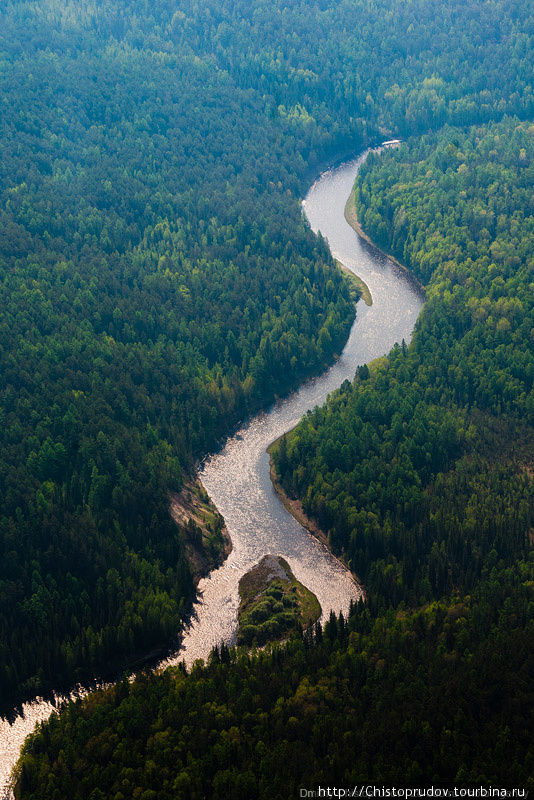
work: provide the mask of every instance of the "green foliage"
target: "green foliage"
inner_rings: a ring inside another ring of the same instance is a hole
[[[410,346],[399,346],[378,363],[359,369],[353,385],[347,381],[325,406],[310,413],[279,447],[278,469],[329,531],[333,547],[342,548],[365,577],[366,600],[353,609],[349,621],[331,615],[329,622],[283,647],[251,657],[221,648],[206,666],[196,665],[188,676],[181,669],[88,697],[49,722],[27,744],[20,768],[22,798],[90,797],[96,786],[106,796],[136,797],[153,790],[159,798],[284,798],[319,785],[379,784],[533,786],[532,655],[534,644],[534,555],[531,550],[532,510],[532,432],[527,381],[531,354],[516,334],[530,312],[528,258],[500,266],[499,276],[481,259],[464,264],[471,237],[464,224],[460,233],[450,217],[443,233],[455,245],[454,256],[432,257],[427,303]],[[381,156],[361,178],[360,187],[398,173],[400,181],[389,178],[392,191],[403,191],[405,216],[420,233],[414,259],[435,247],[432,227],[417,222],[444,187],[464,180],[463,171],[434,171],[428,184],[421,180],[452,136],[449,129],[436,137]],[[528,126],[506,121],[494,126],[451,132],[462,152],[499,135],[498,175],[511,174],[506,190],[511,216],[526,222],[513,227],[518,253],[529,234],[531,216],[523,212],[529,199],[510,157],[528,133]],[[503,306],[516,296],[523,304],[521,315],[509,315],[510,329],[498,332],[494,315],[487,335],[476,311],[485,296]],[[468,337],[476,354],[478,336],[495,336],[496,346],[484,352],[486,370],[460,393],[465,373],[478,374],[464,339]],[[466,194],[482,206],[493,195],[483,178],[484,160],[480,160],[480,176],[474,168]],[[500,242],[504,248],[513,223],[502,211]]]
[[[196,666],[187,677],[181,669],[138,679],[71,705],[58,717],[54,717],[25,745],[20,786],[23,798],[89,798],[97,786],[105,797],[140,797],[144,791],[154,791],[159,800],[219,798],[287,798],[318,785],[392,784],[397,785],[518,786],[532,788],[533,739],[530,709],[534,700],[531,676],[534,639],[533,560],[509,569],[497,564],[471,598],[442,600],[410,612],[392,613],[376,619],[362,603],[348,624],[333,617],[322,635],[293,641],[283,649],[259,653],[254,657],[226,651],[204,667]],[[237,776],[254,775],[246,791]]]
[[[286,442],[278,465],[285,486],[296,493],[365,582],[367,602],[347,621],[333,617],[312,635],[251,659],[223,648],[208,666],[122,684],[70,707],[43,727],[25,749],[19,787],[22,797],[286,798],[322,782],[532,783],[532,560],[527,560],[532,513],[531,450],[532,436],[532,129],[521,121],[534,117],[532,15],[525,0],[443,4],[442,0],[309,2],[222,0],[171,2],[26,1],[1,4],[2,170],[0,177],[0,421],[1,574],[0,676],[4,698],[94,671],[108,659],[169,638],[192,587],[180,532],[169,522],[167,489],[178,488],[192,458],[237,419],[330,360],[344,339],[352,314],[347,286],[302,219],[297,198],[320,162],[390,132],[406,135],[452,125],[478,124],[468,132],[452,128],[369,162],[358,183],[358,213],[370,236],[403,259],[428,286],[428,301],[410,347],[400,346],[309,415]]]
[[[113,653],[126,653],[145,634],[162,642],[192,590],[180,534],[169,524],[166,490],[179,488],[183,470],[237,419],[325,365],[340,349],[353,314],[347,286],[303,219],[296,199],[322,160],[356,148],[382,133],[423,131],[443,124],[484,120],[511,112],[531,116],[532,35],[526,3],[444,4],[435,0],[287,4],[281,0],[182,2],[89,0],[81,5],[68,0],[9,0],[0,7],[0,60],[2,168],[0,179],[0,366],[3,381],[0,393],[0,592],[4,613],[0,631],[3,696],[18,695],[93,671]],[[170,614],[158,633],[150,634],[139,604],[145,592],[162,592]],[[456,419],[433,446],[438,461],[454,450]],[[123,589],[111,604],[105,603],[108,570],[117,570]],[[34,571],[50,596],[45,604],[32,585]],[[417,487],[411,487],[403,503],[417,503]],[[80,592],[71,593],[65,575],[77,580]],[[401,481],[407,464],[399,464],[393,481]]]
[[[321,241],[316,240],[303,219],[295,194],[306,168],[296,155],[294,138],[282,141],[278,122],[265,116],[264,102],[175,40],[166,4],[159,3],[147,17],[144,4],[87,3],[81,11],[74,3],[5,3],[0,10],[2,112],[0,122],[3,167],[0,179],[0,420],[0,651],[2,702],[85,677],[132,654],[166,642],[175,634],[193,587],[180,532],[168,518],[168,491],[178,489],[194,458],[243,415],[295,384],[299,376],[322,369],[340,348],[354,314],[347,286]]]
[[[262,646],[269,642],[283,639],[300,632],[317,622],[321,615],[321,608],[316,596],[295,578],[288,564],[281,557],[266,556],[240,579],[239,586],[241,600],[238,616],[238,624],[237,645]]]
[[[173,613],[154,638],[162,640],[192,590],[180,534],[169,525],[166,490],[179,488],[183,470],[239,417],[295,384],[301,375],[321,369],[341,347],[353,313],[347,286],[333,266],[323,243],[310,235],[296,199],[321,160],[355,148],[381,131],[405,132],[499,116],[510,110],[527,117],[532,111],[530,30],[524,16],[502,0],[476,8],[438,2],[310,3],[209,1],[201,6],[189,0],[177,8],[171,1],[89,2],[3,2],[0,56],[2,171],[0,178],[0,367],[2,374],[0,409],[1,597],[5,616],[0,631],[3,696],[33,691],[60,677],[68,681],[132,647],[132,626],[143,591],[162,592]],[[110,568],[131,587],[108,608],[102,601]],[[43,605],[31,584],[35,571],[52,598]],[[72,595],[65,578],[70,572],[81,589]]]
[[[526,551],[532,516],[532,489],[529,473],[533,400],[534,361],[529,344],[534,326],[534,302],[531,284],[533,241],[531,194],[534,126],[508,120],[464,132],[450,128],[370,159],[363,168],[356,187],[358,214],[369,234],[405,262],[427,284],[427,300],[409,348],[398,346],[371,371],[361,368],[352,386],[347,382],[323,409],[314,409],[293,433],[278,464],[284,487],[302,497],[305,511],[316,518],[329,535],[334,549],[344,551],[369,592],[370,603],[416,603],[454,591],[470,592],[484,572],[490,552],[511,564]]]

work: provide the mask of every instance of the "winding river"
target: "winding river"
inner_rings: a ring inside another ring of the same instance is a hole
[[[236,635],[239,579],[267,553],[283,556],[289,563],[296,577],[317,595],[325,617],[333,610],[347,612],[351,599],[356,599],[361,591],[348,570],[316,539],[288,514],[271,485],[266,447],[283,433],[291,429],[308,410],[323,402],[346,379],[353,379],[356,367],[384,354],[398,341],[409,340],[424,299],[420,289],[407,273],[357,235],[344,219],[344,207],[358,170],[368,153],[322,174],[309,191],[303,203],[303,208],[313,230],[327,238],[334,257],[365,281],[374,300],[371,307],[358,303],[357,317],[342,355],[326,373],[303,384],[300,389],[244,423],[219,451],[205,459],[200,468],[201,480],[226,522],[234,548],[223,565],[199,583],[199,598],[177,654],[161,663],[160,668],[184,660],[189,664],[199,658],[206,658],[213,646],[221,641],[232,644]],[[12,725],[0,719],[0,799],[10,798],[9,775],[24,740],[38,722],[48,718],[54,709],[54,704],[39,698],[23,706],[23,713]]]

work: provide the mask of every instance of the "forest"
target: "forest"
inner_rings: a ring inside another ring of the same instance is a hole
[[[532,411],[528,402],[534,375],[529,343],[532,329],[530,171],[534,162],[534,126],[511,119],[467,129],[447,128],[371,158],[357,181],[358,215],[373,235],[372,219],[382,228],[383,245],[402,252],[412,270],[426,280],[428,298],[409,347],[401,344],[376,364],[360,368],[353,384],[346,382],[324,407],[311,412],[275,450],[279,475],[329,533],[332,549],[346,556],[365,583],[366,596],[346,618],[331,616],[324,629],[319,625],[288,643],[254,655],[221,647],[213,651],[208,663],[155,676],[143,675],[72,705],[48,723],[27,743],[20,767],[20,798],[128,798],[286,798],[317,785],[370,783],[404,785],[533,787],[534,553],[532,549]],[[397,210],[402,209],[402,233],[395,237]],[[440,212],[446,221],[431,224]]]
[[[402,259],[427,287],[427,299],[409,347],[397,346],[385,359],[359,369],[354,384],[346,383],[324,408],[313,410],[277,452],[277,464],[285,489],[303,498],[304,508],[328,531],[332,548],[347,555],[367,589],[375,588],[386,603],[436,599],[454,590],[471,591],[491,557],[512,562],[530,548],[532,423],[534,364],[531,349],[534,319],[532,292],[533,238],[532,196],[534,125],[512,119],[464,131],[446,127],[435,137],[422,137],[396,151],[369,157],[357,179],[356,194],[358,216],[371,238]]]
[[[354,312],[347,287],[322,242],[310,234],[297,200],[321,164],[387,134],[424,131],[447,122],[465,124],[513,113],[534,117],[530,87],[532,56],[527,8],[481,3],[479,8],[423,2],[366,3],[314,4],[207,2],[193,3],[93,0],[26,0],[1,4],[0,25],[2,173],[0,177],[0,287],[2,306],[0,341],[0,598],[4,612],[0,626],[0,701],[8,710],[15,700],[95,674],[107,664],[128,660],[141,647],[167,644],[192,596],[192,577],[184,555],[183,535],[169,519],[168,491],[180,488],[183,472],[236,421],[331,361],[346,337]]]
[[[169,54],[105,35],[89,11],[78,20],[75,4],[51,4],[45,19],[39,3],[15,4],[0,11],[4,25],[2,86],[4,109],[0,123],[3,154],[0,254],[1,283],[0,519],[0,686],[4,711],[17,698],[96,674],[99,669],[172,640],[193,594],[192,574],[184,556],[184,535],[169,518],[168,490],[178,490],[196,458],[239,418],[294,385],[303,374],[322,369],[340,348],[355,313],[348,289],[323,244],[312,235],[280,180],[294,157],[257,100],[182,51]],[[244,146],[251,154],[241,166]],[[260,177],[250,166],[262,164]]]
[[[284,490],[299,497],[365,586],[366,602],[289,642],[253,656],[219,648],[205,666],[122,682],[53,717],[25,747],[17,792],[20,798],[285,798],[325,781],[532,783],[533,571],[532,549],[533,265],[534,94],[532,88],[534,16],[525,0],[448,4],[432,0],[283,1],[165,0],[6,1],[0,8],[0,57],[2,170],[0,174],[0,603],[0,698],[5,710],[28,695],[90,676],[172,639],[193,593],[193,575],[185,557],[185,533],[169,518],[169,498],[200,455],[239,419],[323,368],[340,351],[354,316],[348,285],[300,212],[299,197],[323,164],[394,134],[411,139],[399,149],[369,159],[355,187],[358,218],[371,239],[401,260],[425,285],[428,299],[409,347],[404,342],[308,415],[274,455]]]

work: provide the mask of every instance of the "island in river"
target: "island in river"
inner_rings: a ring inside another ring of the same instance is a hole
[[[282,640],[309,627],[319,620],[321,613],[321,607],[316,596],[295,578],[287,562],[281,556],[265,555],[261,561],[240,579],[239,588],[241,601],[238,614],[239,626],[236,643],[249,646],[254,645],[261,646],[270,641]]]

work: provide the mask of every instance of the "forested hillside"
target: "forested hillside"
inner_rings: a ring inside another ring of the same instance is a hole
[[[418,609],[376,616],[363,608],[343,626],[334,618],[315,639],[295,640],[284,649],[249,657],[222,649],[206,668],[195,667],[186,677],[179,669],[160,676],[139,676],[131,686],[125,681],[106,693],[96,693],[50,720],[26,747],[21,766],[19,797],[28,799],[139,798],[146,800],[225,800],[284,800],[319,787],[404,786],[525,788],[532,791],[533,746],[532,741],[533,563],[529,562],[512,571],[497,565],[478,591],[461,600],[443,600]]]
[[[286,797],[318,780],[527,780],[532,767],[532,591],[531,532],[532,498],[532,233],[534,16],[525,0],[447,4],[437,0],[320,0],[316,2],[121,0],[25,0],[0,6],[1,143],[0,314],[0,682],[4,707],[22,696],[84,676],[169,640],[193,591],[182,533],[170,519],[167,498],[200,453],[242,416],[332,360],[342,345],[354,313],[347,285],[301,215],[298,198],[321,163],[385,136],[442,130],[369,162],[357,186],[358,215],[369,235],[404,261],[428,287],[428,301],[410,347],[400,346],[306,418],[278,451],[277,466],[286,490],[298,495],[366,585],[367,606],[289,648],[238,662],[224,649],[207,669],[124,685],[53,720],[28,748],[19,789],[23,797]]]

